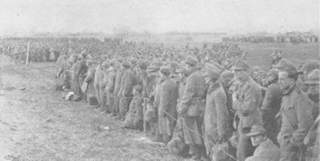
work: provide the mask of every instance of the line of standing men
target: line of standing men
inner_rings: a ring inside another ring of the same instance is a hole
[[[185,59],[184,63],[153,61],[149,62],[136,59],[109,59],[97,64],[83,55],[71,63],[71,89],[75,93],[74,100],[85,99],[92,105],[96,104],[99,109],[116,117],[122,121],[124,128],[143,130],[145,134],[154,140],[167,144],[169,151],[176,154],[191,157],[196,160],[234,160],[243,161],[247,160],[298,161],[304,161],[308,148],[304,140],[316,122],[314,111],[319,108],[316,104],[300,87],[301,80],[298,72],[294,65],[288,60],[279,60],[268,73],[267,86],[263,87],[252,79],[250,75],[251,69],[244,61],[240,60],[233,64],[232,70],[224,69],[217,63],[200,64],[198,59],[190,56]],[[316,80],[308,86],[318,85]],[[81,84],[87,84],[82,89]]]

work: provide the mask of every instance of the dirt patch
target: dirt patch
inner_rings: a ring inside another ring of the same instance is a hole
[[[20,161],[24,160],[29,161],[38,161],[42,160],[59,161],[132,161],[158,161],[162,160],[173,161],[178,161],[183,159],[169,154],[166,148],[163,144],[156,144],[145,138],[142,132],[133,130],[121,129],[121,122],[105,114],[101,113],[83,102],[68,102],[62,99],[63,93],[57,92],[53,90],[55,69],[53,64],[32,64],[27,66],[23,65],[7,65],[2,68],[2,80],[3,86],[0,97],[0,139],[0,160]]]

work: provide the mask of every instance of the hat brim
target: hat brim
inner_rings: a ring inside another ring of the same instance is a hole
[[[246,135],[249,137],[258,136],[259,135],[263,135],[263,132],[257,132],[259,131],[255,132],[251,132]]]
[[[315,85],[320,84],[320,81],[305,81],[304,84],[309,85]]]

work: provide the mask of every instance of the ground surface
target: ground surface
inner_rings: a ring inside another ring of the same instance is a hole
[[[23,161],[89,161],[151,161],[164,160],[173,161],[182,159],[169,154],[163,145],[151,142],[140,132],[132,130],[125,130],[120,128],[120,122],[98,111],[82,102],[67,102],[62,99],[62,94],[53,90],[55,68],[54,64],[32,64],[28,66],[22,65],[13,65],[2,59],[0,76],[1,82],[0,93],[0,160]],[[106,127],[110,128],[107,131]]]

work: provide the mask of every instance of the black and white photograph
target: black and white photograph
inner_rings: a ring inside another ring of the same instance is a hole
[[[315,0],[0,0],[0,161],[320,161],[320,156],[320,23],[320,0]]]

